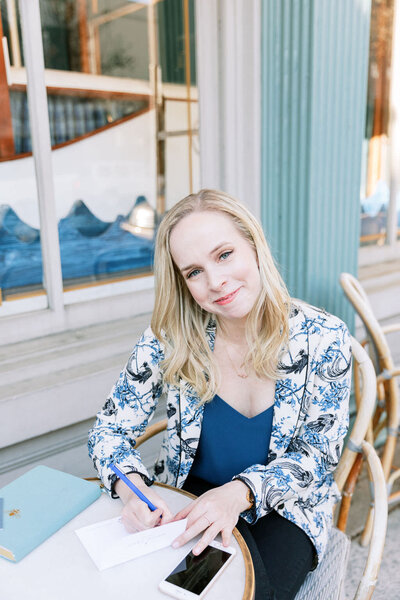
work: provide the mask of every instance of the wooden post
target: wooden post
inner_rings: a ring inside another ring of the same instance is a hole
[[[20,46],[17,19],[16,8],[15,4],[17,0],[7,0],[6,4],[7,6],[7,11],[11,50],[12,60],[12,66],[18,68],[22,66]]]
[[[88,37],[89,59],[89,72],[93,74],[101,74],[101,61],[100,46],[98,26],[97,21],[93,22],[93,17],[98,14],[98,0],[92,0],[91,7],[91,13],[92,17],[89,22],[88,27]]]
[[[77,9],[79,28],[80,50],[80,54],[81,66],[82,72],[86,73],[90,73],[89,54],[88,34],[87,13],[86,0],[77,0]]]
[[[0,11],[0,90],[0,157],[14,156],[15,152],[14,140],[12,124],[12,118],[9,93],[6,70],[5,59],[2,42],[3,38],[3,33],[1,17],[1,8]]]
[[[189,169],[189,189],[190,193],[193,193],[193,177],[192,154],[192,142],[193,134],[192,130],[191,107],[191,82],[190,59],[190,37],[189,14],[189,7],[188,0],[183,0],[184,10],[184,31],[185,47],[185,73],[187,98],[187,112],[188,134],[188,147]]]
[[[166,145],[165,140],[165,103],[162,92],[162,85],[161,70],[158,61],[158,47],[157,26],[155,12],[155,0],[151,0],[147,10],[149,50],[149,65],[150,83],[152,92],[151,105],[155,112],[156,155],[156,210],[158,215],[163,215],[166,209],[165,202],[165,149]]]

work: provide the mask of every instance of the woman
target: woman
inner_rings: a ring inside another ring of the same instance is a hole
[[[199,553],[221,532],[223,543],[228,546],[233,528],[237,525],[250,549],[255,567],[257,598],[293,599],[308,571],[315,567],[325,551],[337,490],[332,474],[337,465],[348,424],[348,403],[350,379],[350,350],[348,330],[339,319],[315,308],[290,299],[275,266],[260,226],[247,209],[223,192],[205,189],[178,202],[165,216],[158,231],[155,255],[155,304],[151,325],[140,339],[90,433],[89,451],[107,491],[124,502],[122,517],[126,527],[141,529],[187,516],[187,529],[175,542],[176,547],[203,533],[193,552]],[[168,425],[155,471],[155,479],[193,492],[200,497],[174,516],[151,485],[152,481],[133,445],[144,431],[163,392],[167,395]],[[153,513],[114,474],[108,464],[115,462],[159,509]]]

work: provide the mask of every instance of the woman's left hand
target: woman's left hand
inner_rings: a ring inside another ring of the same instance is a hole
[[[203,536],[192,550],[195,555],[200,554],[213,540],[221,531],[223,546],[229,546],[232,532],[238,520],[240,513],[248,508],[249,504],[246,498],[248,488],[241,480],[234,480],[216,488],[209,490],[176,514],[173,520],[188,518],[186,529],[171,545],[175,548],[180,547],[199,534],[204,531]]]

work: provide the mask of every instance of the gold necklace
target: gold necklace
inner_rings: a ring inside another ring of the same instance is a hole
[[[248,373],[241,373],[237,370],[233,361],[228,350],[228,348],[226,344],[224,344],[226,352],[228,356],[230,362],[234,370],[238,377],[244,379],[248,378]],[[241,367],[243,367],[243,363],[242,362]]]

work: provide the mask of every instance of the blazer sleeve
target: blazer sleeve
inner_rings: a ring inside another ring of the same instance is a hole
[[[135,472],[140,474],[148,485],[152,482],[148,472],[141,460],[139,452],[135,449],[136,439],[144,433],[148,423],[152,417],[162,392],[163,383],[160,362],[164,357],[159,341],[148,327],[137,343],[127,363],[110,393],[103,407],[98,414],[94,425],[89,434],[88,448],[90,456],[107,492],[114,498],[118,497],[112,489],[117,477],[108,465],[115,463],[126,474]]]
[[[283,455],[270,461],[267,465],[252,465],[234,478],[242,480],[252,491],[255,501],[253,507],[240,515],[252,524],[275,508],[283,508],[285,501],[294,497],[307,498],[312,492],[327,493],[326,484],[331,484],[333,480],[333,472],[339,461],[345,436],[348,428],[349,414],[348,409],[351,379],[351,355],[350,334],[342,322],[339,331],[335,328],[321,338],[311,363],[311,377],[309,387],[305,390],[304,405],[300,413],[301,424]]]

